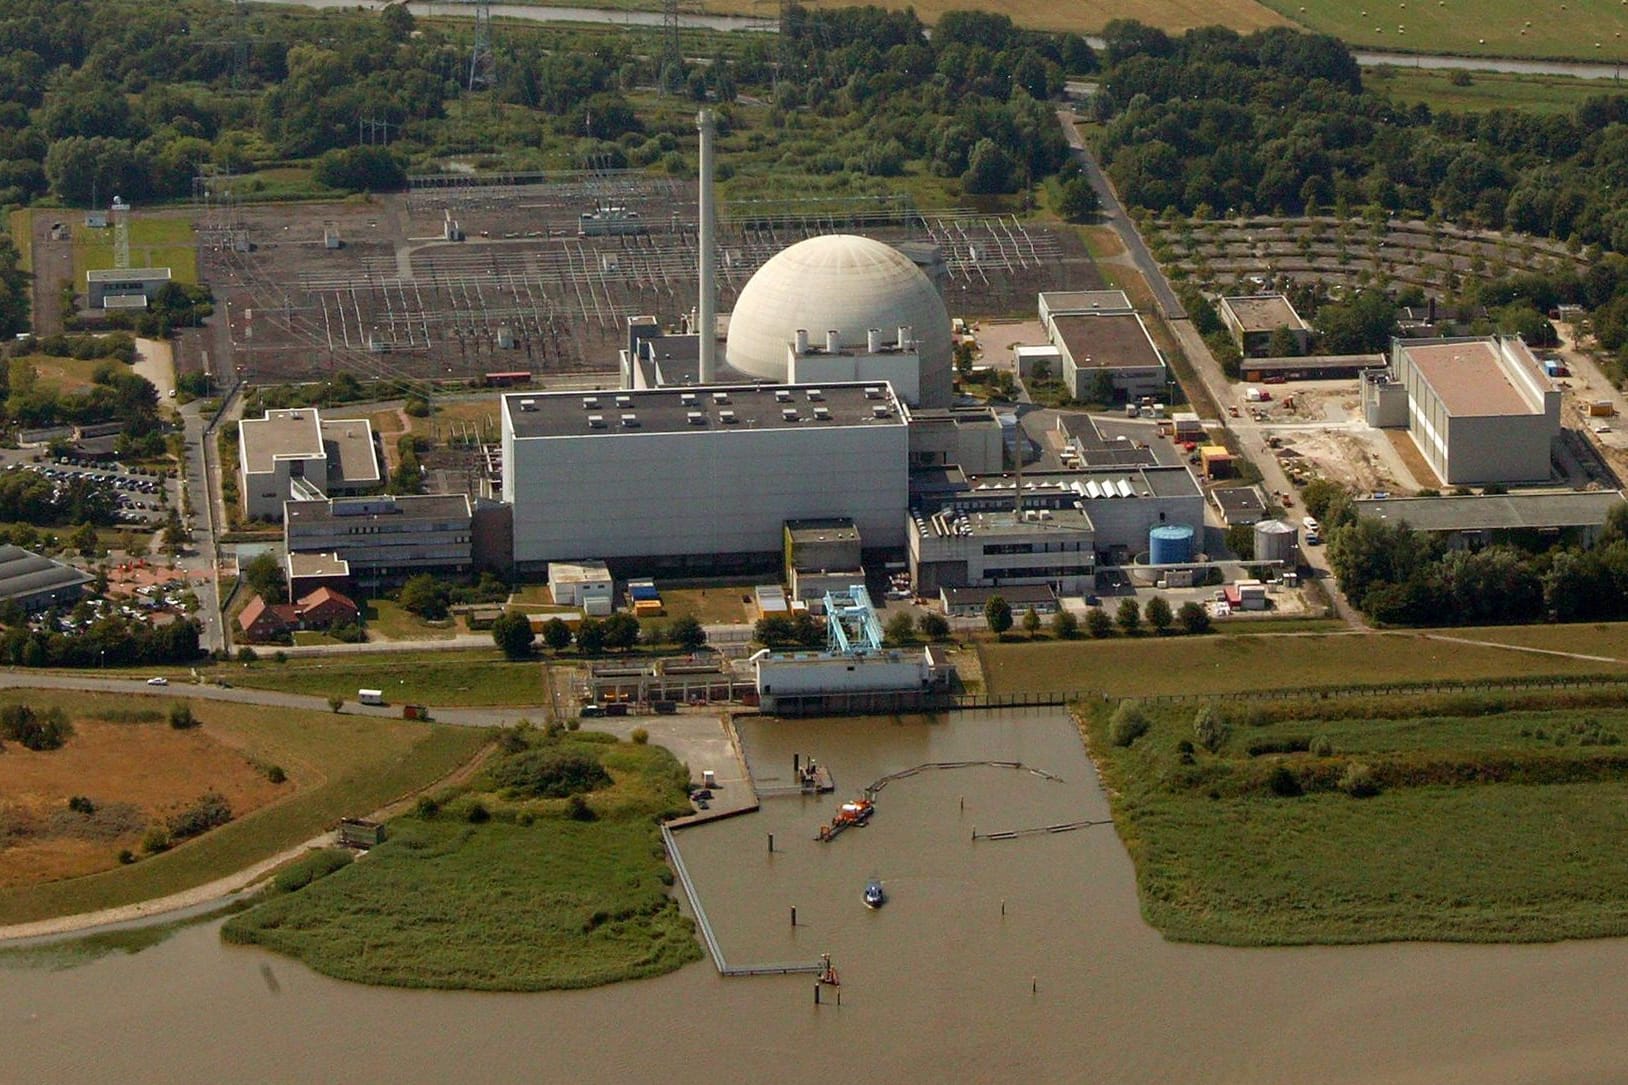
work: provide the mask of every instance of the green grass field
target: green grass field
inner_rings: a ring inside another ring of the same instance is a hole
[[[1462,112],[1483,112],[1495,109],[1515,109],[1544,114],[1569,113],[1586,99],[1615,89],[1595,80],[1548,76],[1479,72],[1471,74],[1469,86],[1454,86],[1449,72],[1397,66],[1382,76],[1373,71],[1365,72],[1365,85],[1387,95],[1398,104],[1408,106],[1423,102],[1432,109]]]
[[[196,707],[206,732],[215,732],[261,763],[282,765],[298,787],[293,794],[174,849],[131,865],[80,878],[0,891],[0,925],[92,911],[168,895],[229,875],[317,834],[344,816],[360,815],[437,780],[468,760],[490,739],[486,731],[470,728],[438,728],[404,721],[214,702]],[[130,707],[130,696],[53,693],[41,700],[62,704],[74,716]]]
[[[541,705],[548,701],[540,663],[508,663],[492,648],[450,652],[395,652],[292,659],[280,664],[265,659],[247,666],[234,664],[217,669],[217,673],[240,686],[324,697],[338,695],[353,701],[359,688],[381,688],[388,702],[450,706]]]
[[[321,973],[357,982],[397,986],[499,990],[536,990],[583,987],[671,971],[701,956],[691,926],[668,891],[672,877],[665,864],[655,818],[686,808],[684,785],[687,774],[668,752],[657,747],[533,735],[532,751],[580,754],[604,764],[616,782],[585,796],[595,820],[569,818],[563,799],[521,799],[490,793],[490,781],[477,782],[478,791],[447,800],[433,817],[409,816],[390,822],[390,838],[365,859],[287,896],[276,897],[226,923],[222,937],[293,955]],[[471,820],[477,803],[484,819]]]
[[[1310,30],[1332,34],[1357,47],[1464,55],[1580,59],[1613,62],[1623,58],[1628,36],[1628,9],[1617,0],[1571,0],[1539,6],[1514,0],[1416,0],[1410,5],[1404,0],[1263,0],[1264,5]]]
[[[1200,750],[1184,765],[1179,742],[1193,739],[1195,706],[1148,706],[1153,728],[1127,748],[1112,746],[1106,721],[1112,706],[1096,706],[1086,726],[1114,806],[1116,825],[1135,863],[1144,916],[1170,939],[1253,945],[1411,940],[1532,941],[1624,935],[1628,930],[1628,758],[1620,743],[1628,731],[1628,714],[1618,693],[1615,704],[1599,703],[1569,711],[1535,710],[1554,696],[1534,694],[1519,711],[1463,716],[1472,699],[1409,699],[1410,716],[1385,719],[1251,719],[1240,711],[1217,755]],[[1356,711],[1402,707],[1394,703],[1334,701],[1279,706],[1291,715],[1319,707]],[[1379,794],[1356,799],[1339,786],[1353,765],[1363,765]],[[1251,745],[1304,750],[1313,737],[1332,744],[1321,756],[1304,752],[1250,754]],[[1272,772],[1286,772],[1296,786],[1273,790]]]
[[[132,267],[169,267],[174,281],[195,285],[198,281],[195,238],[190,221],[186,218],[144,218],[137,216],[130,223],[130,258]],[[73,221],[72,228],[75,279],[81,289],[85,286],[88,270],[115,267],[113,228],[93,229]]]
[[[1095,641],[984,644],[978,649],[989,691],[1098,689],[1115,696],[1191,693],[1225,693],[1261,688],[1285,688],[1495,678],[1519,676],[1616,673],[1628,674],[1628,666],[1429,639],[1409,632],[1359,635],[1149,637]],[[1443,635],[1483,640],[1549,634],[1558,642],[1568,626],[1515,630],[1447,630]],[[1569,641],[1581,651],[1590,651],[1581,627]]]
[[[441,624],[431,624],[412,612],[406,610],[393,600],[385,599],[372,599],[365,603],[365,622],[369,630],[389,640],[419,640],[430,641],[450,639],[460,631],[451,619]]]

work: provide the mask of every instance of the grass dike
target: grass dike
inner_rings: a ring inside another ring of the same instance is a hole
[[[702,957],[691,921],[679,912],[658,828],[660,820],[687,812],[688,769],[662,748],[607,735],[521,727],[504,732],[501,750],[469,784],[421,802],[414,812],[388,822],[386,840],[358,861],[275,896],[224,924],[222,935],[227,942],[257,945],[298,959],[318,972],[340,979],[385,986],[518,991],[580,988],[670,972]]]
[[[1153,700],[1096,703],[1082,710],[1081,725],[1111,799],[1116,826],[1134,863],[1143,916],[1172,940],[1252,946],[1398,941],[1535,942],[1628,935],[1628,692],[1600,690],[1281,699],[1200,704]]]

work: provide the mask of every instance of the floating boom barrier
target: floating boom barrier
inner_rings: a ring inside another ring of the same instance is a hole
[[[1062,777],[1015,761],[969,760],[926,763],[881,777],[865,789],[865,794],[873,798],[890,783],[911,777],[927,771],[987,767],[1004,768],[1026,772],[1052,782],[1064,782]]]
[[[978,833],[975,829],[972,834],[972,840],[1011,840],[1029,836],[1067,832],[1113,824],[1111,819],[1085,820],[989,833]]]

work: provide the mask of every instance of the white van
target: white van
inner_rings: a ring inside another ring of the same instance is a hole
[[[357,699],[360,704],[367,705],[381,705],[385,704],[382,691],[377,689],[364,689],[358,689],[357,695]]]
[[[1309,534],[1320,534],[1320,523],[1313,517],[1307,516],[1302,519],[1303,528]]]

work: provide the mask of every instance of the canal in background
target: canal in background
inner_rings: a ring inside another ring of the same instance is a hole
[[[809,977],[720,979],[707,961],[663,978],[580,992],[510,995],[382,990],[330,981],[274,954],[219,944],[217,923],[183,931],[157,948],[63,972],[0,971],[0,1035],[8,1040],[0,1081],[528,1081],[809,1082],[875,1081],[1598,1082],[1628,1078],[1628,941],[1513,947],[1416,945],[1250,951],[1166,943],[1139,919],[1129,859],[1111,828],[974,844],[969,834],[1106,815],[1106,804],[1068,719],[1037,711],[1026,715],[958,714],[945,721],[743,722],[742,741],[765,787],[790,780],[792,752],[812,753],[834,771],[834,796],[765,799],[762,812],[681,832],[677,838],[731,964],[810,959],[830,951],[843,978],[842,1005],[813,1006]],[[924,762],[967,758],[1019,760],[1066,778],[1061,785],[1008,769],[980,768],[919,775],[887,786],[872,824],[822,846],[811,837],[839,802],[879,776]],[[886,880],[891,901],[873,913],[859,897],[871,873]]]

